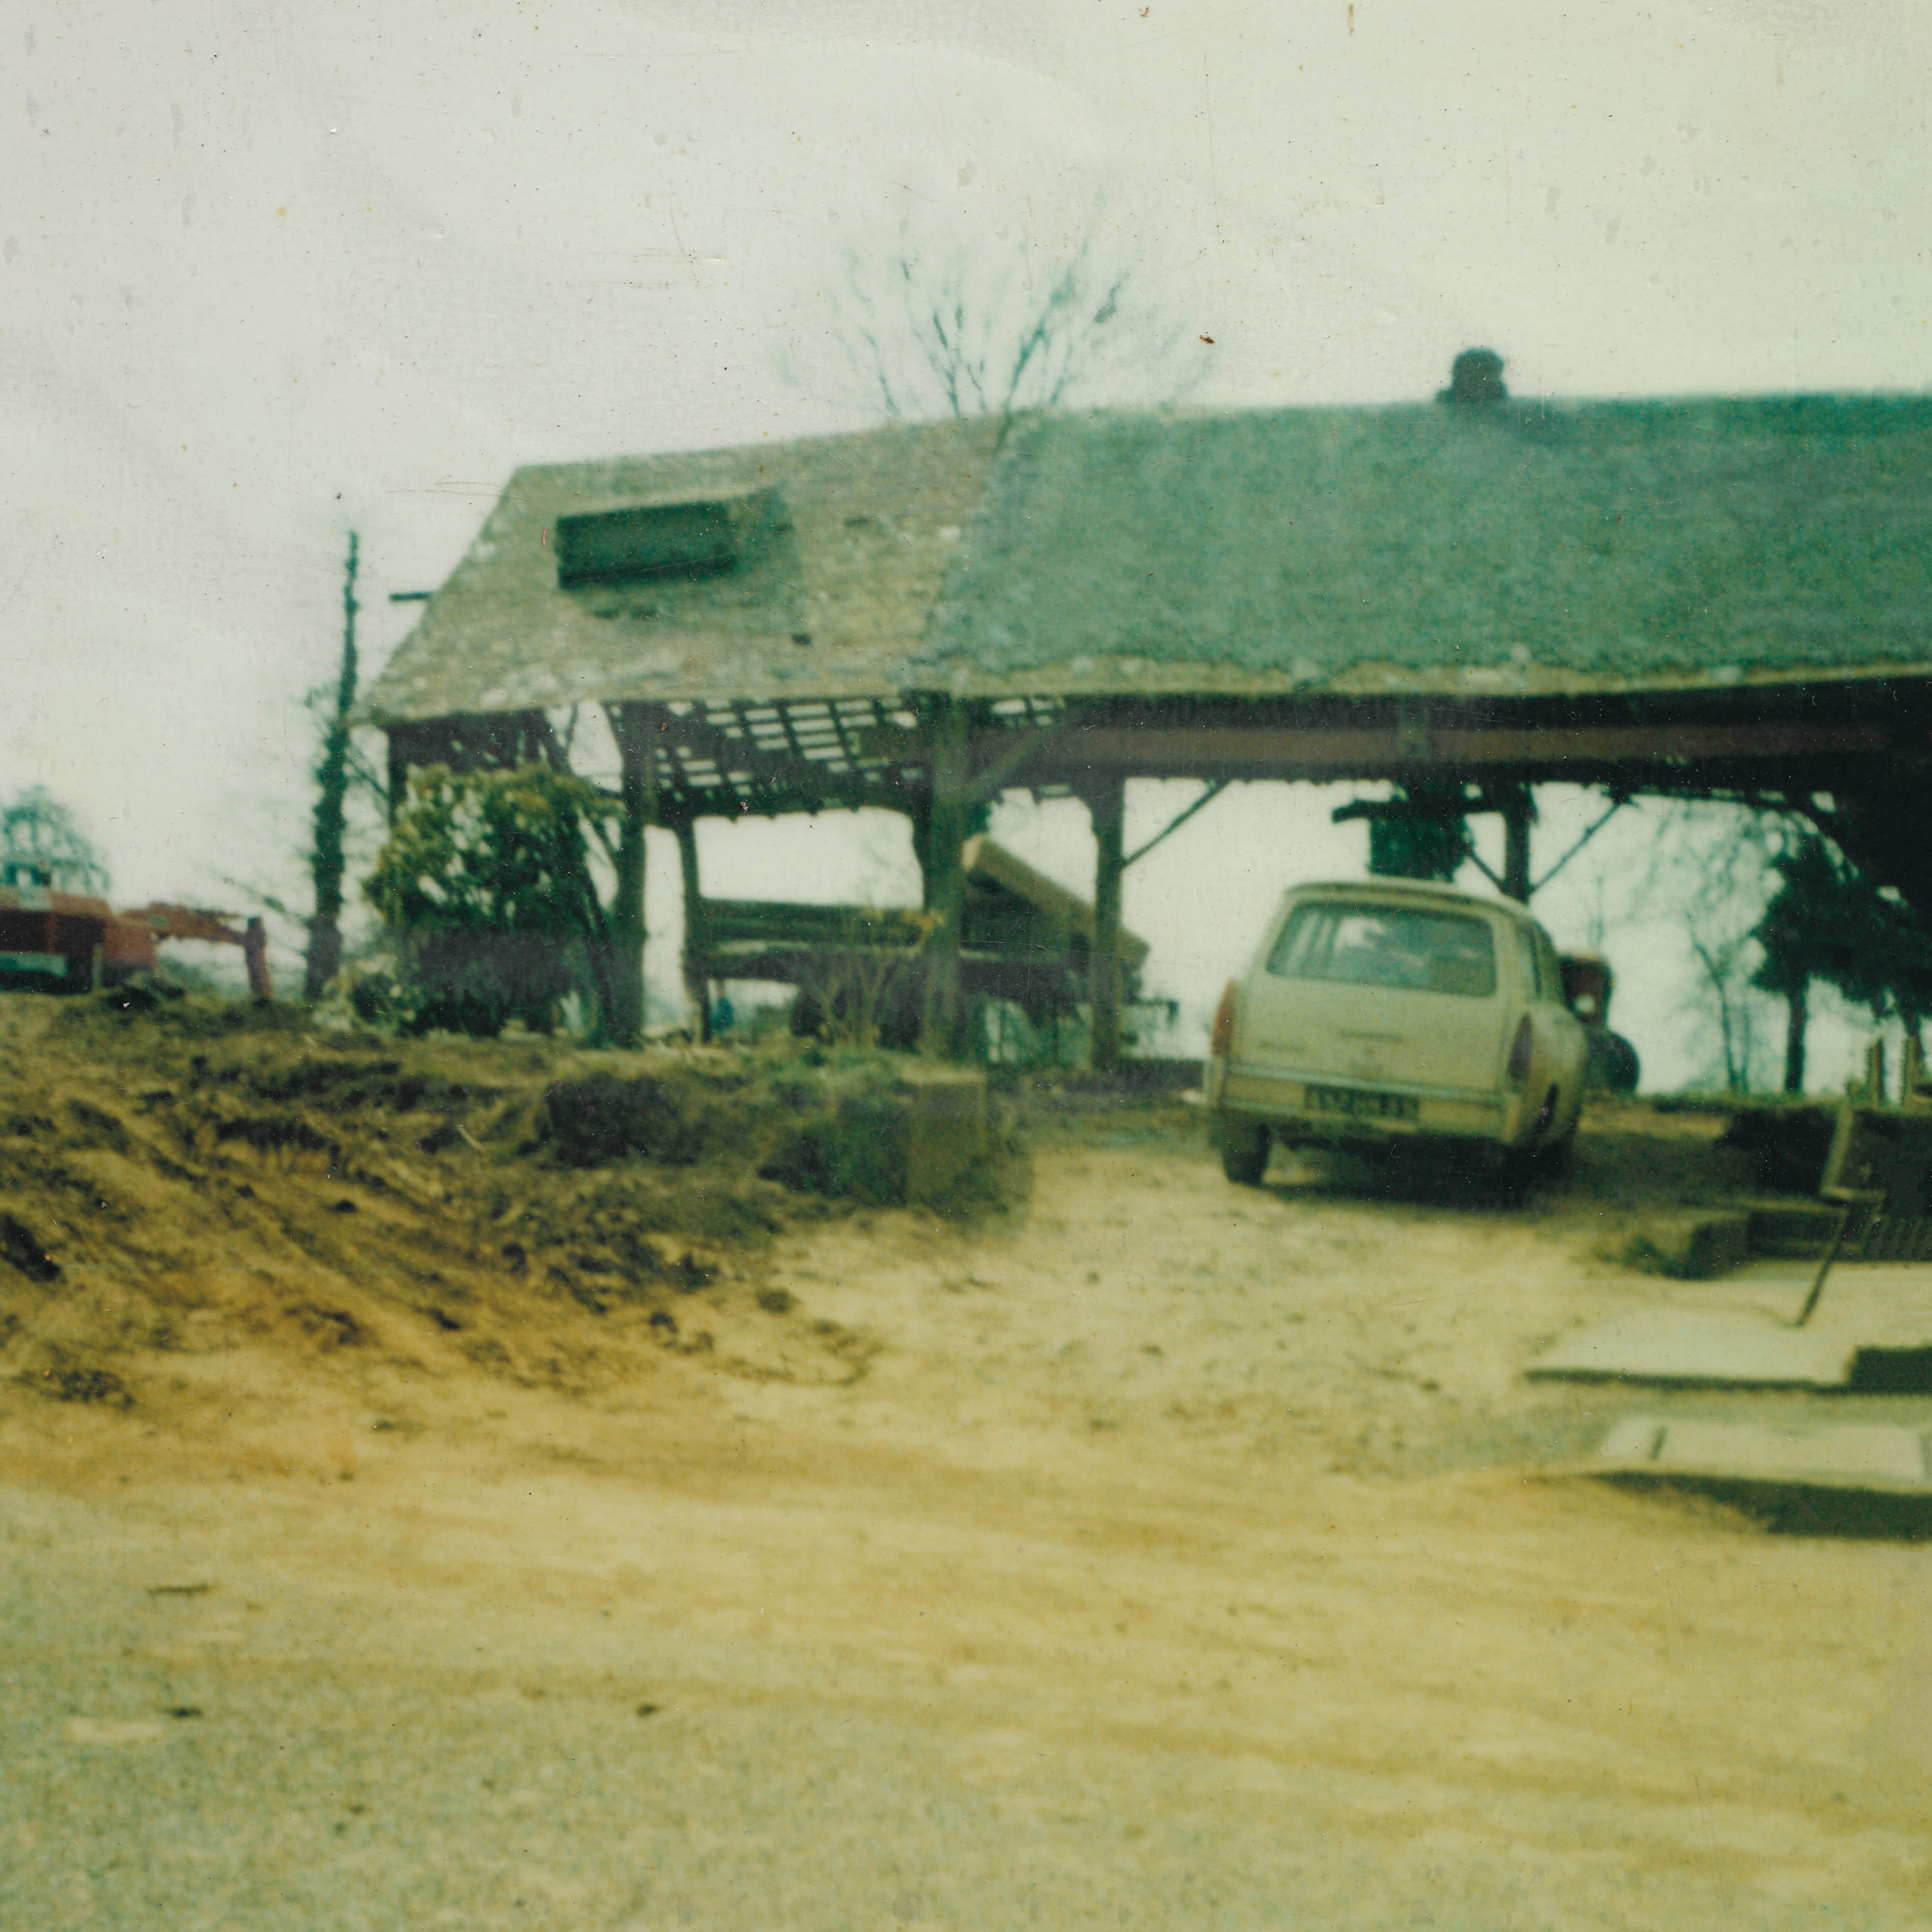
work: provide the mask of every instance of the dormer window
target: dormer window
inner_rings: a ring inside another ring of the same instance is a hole
[[[777,492],[765,488],[645,502],[560,518],[555,526],[558,583],[564,588],[643,578],[705,577],[735,569],[758,537],[780,517]]]

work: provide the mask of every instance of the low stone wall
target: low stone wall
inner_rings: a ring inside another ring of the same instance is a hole
[[[596,1168],[638,1160],[674,1167],[735,1158],[794,1190],[879,1206],[918,1206],[950,1214],[1002,1205],[1024,1196],[1030,1186],[1030,1162],[1016,1133],[989,1094],[983,1073],[896,1055],[872,1054],[811,1061],[786,1055],[715,1066],[691,1060],[627,1075],[598,1072],[552,1084],[543,1097],[538,1139],[565,1165]]]

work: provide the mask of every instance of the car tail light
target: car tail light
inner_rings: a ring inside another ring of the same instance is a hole
[[[1506,1065],[1506,1076],[1511,1086],[1521,1087],[1526,1081],[1530,1069],[1534,1044],[1534,1032],[1531,1017],[1526,1014],[1521,1020],[1511,1048]]]
[[[1231,1051],[1233,1032],[1237,988],[1235,982],[1230,981],[1226,986],[1214,1016],[1211,1035],[1209,1051],[1211,1057],[1225,1059]]]

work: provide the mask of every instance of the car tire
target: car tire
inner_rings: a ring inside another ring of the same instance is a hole
[[[1540,1150],[1508,1149],[1502,1154],[1494,1174],[1494,1195],[1498,1205],[1506,1209],[1523,1207],[1540,1172],[1538,1163]]]
[[[1574,1131],[1559,1141],[1546,1143],[1542,1139],[1555,1118],[1558,1105],[1558,1090],[1552,1088],[1540,1106],[1527,1145],[1503,1150],[1497,1171],[1497,1192],[1505,1206],[1521,1205],[1535,1181],[1557,1174],[1567,1158]]]
[[[1256,1130],[1251,1139],[1226,1146],[1222,1149],[1222,1163],[1227,1180],[1238,1185],[1255,1187],[1260,1183],[1266,1168],[1269,1149],[1269,1134],[1265,1128]]]
[[[1540,1148],[1531,1156],[1535,1174],[1540,1177],[1556,1177],[1567,1170],[1574,1147],[1576,1135],[1574,1130],[1560,1140]]]
[[[1619,1094],[1634,1094],[1640,1081],[1641,1066],[1636,1050],[1626,1038],[1605,1030],[1592,1030],[1589,1035],[1586,1075],[1587,1084],[1600,1091]]]

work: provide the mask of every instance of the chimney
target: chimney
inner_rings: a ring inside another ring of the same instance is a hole
[[[1462,352],[1454,359],[1450,387],[1438,392],[1437,400],[1460,407],[1474,407],[1494,404],[1507,398],[1508,392],[1502,377],[1505,361],[1500,354],[1487,348],[1472,348]]]

